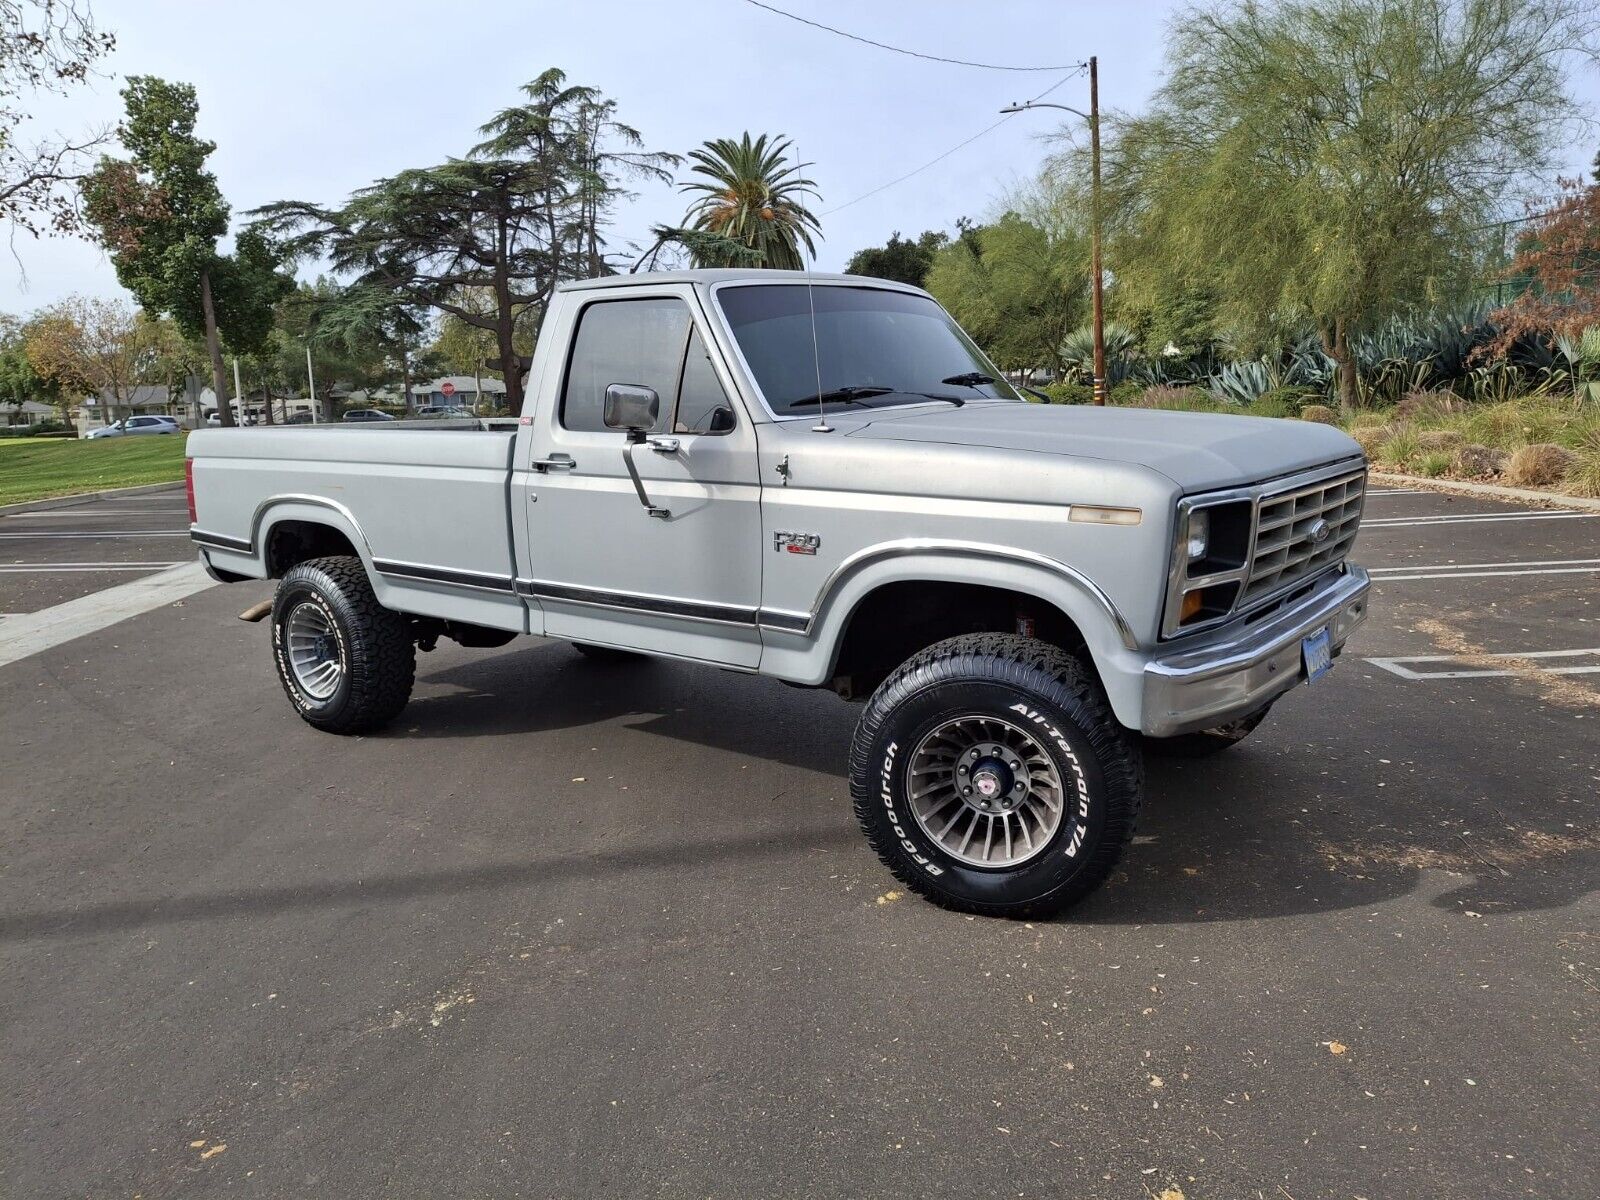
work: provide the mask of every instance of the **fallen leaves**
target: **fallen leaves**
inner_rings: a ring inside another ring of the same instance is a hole
[[[881,906],[895,902],[903,898],[904,893],[898,890],[890,890],[878,896],[875,901],[876,904]]]
[[[1336,1040],[1332,1040],[1325,1043],[1331,1055],[1338,1056],[1342,1056],[1347,1052],[1348,1048],[1345,1044]]]

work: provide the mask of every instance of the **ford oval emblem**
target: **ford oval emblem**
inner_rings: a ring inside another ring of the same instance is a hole
[[[1331,526],[1327,520],[1320,517],[1313,522],[1308,531],[1308,535],[1311,542],[1319,545],[1327,540],[1332,530]]]

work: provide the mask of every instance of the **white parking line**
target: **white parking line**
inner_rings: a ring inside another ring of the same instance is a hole
[[[13,519],[19,518],[38,519],[75,519],[87,517],[124,517],[141,516],[186,517],[186,510],[180,505],[172,508],[156,509],[104,509],[100,507],[15,513],[7,515]]]
[[[1369,663],[1408,681],[1423,681],[1474,678],[1509,677],[1518,673],[1509,669],[1479,668],[1439,671],[1417,671],[1404,664],[1426,664],[1467,661],[1460,655],[1440,654],[1364,659]],[[1600,647],[1569,650],[1489,654],[1481,657],[1497,659],[1532,660],[1555,660],[1577,658],[1596,658],[1595,663],[1570,666],[1539,666],[1541,672],[1554,675],[1600,674]]]
[[[79,572],[152,571],[166,569],[183,564],[179,562],[42,562],[29,563],[0,564],[0,574],[66,573]]]
[[[147,578],[115,586],[32,613],[7,617],[4,627],[5,638],[0,639],[0,666],[15,662],[87,634],[93,633],[136,615],[159,608],[216,585],[199,562],[190,562]]]
[[[1579,559],[1575,560],[1533,560],[1479,563],[1373,567],[1368,569],[1375,582],[1383,583],[1419,580],[1475,578],[1510,576],[1579,574],[1600,572],[1600,559]]]
[[[174,530],[104,531],[38,531],[7,533],[0,533],[0,539],[12,540],[39,539],[111,539],[156,537],[160,536],[189,538],[188,529]]]
[[[1440,494],[1427,489],[1415,488],[1405,489],[1371,488],[1366,493],[1368,497],[1385,496],[1428,495],[1435,495]]]
[[[1361,529],[1395,527],[1408,527],[1478,523],[1495,523],[1521,521],[1543,521],[1581,519],[1593,519],[1600,514],[1567,510],[1535,511],[1515,513],[1474,513],[1411,517],[1381,518],[1362,521]]]

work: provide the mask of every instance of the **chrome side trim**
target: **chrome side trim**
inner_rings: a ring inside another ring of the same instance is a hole
[[[582,587],[538,580],[516,579],[515,586],[517,593],[526,597],[722,624],[756,627],[760,610],[752,607],[725,605],[655,595]]]
[[[874,562],[924,553],[933,553],[991,560],[1009,561],[1044,570],[1059,577],[1085,592],[1111,621],[1124,648],[1138,650],[1138,641],[1129,623],[1105,591],[1088,576],[1065,563],[1034,552],[982,543],[931,539],[905,539],[868,547],[846,558],[825,580],[813,602],[811,616],[806,627],[795,631],[809,633],[817,615],[821,613],[835,590],[850,574]]]
[[[373,569],[380,574],[394,578],[436,583],[454,587],[501,592],[514,592],[513,576],[490,573],[460,570],[394,560],[375,559],[372,562]]]
[[[202,530],[192,526],[189,531],[191,540],[201,545],[244,554],[252,554],[254,549],[253,541]]]

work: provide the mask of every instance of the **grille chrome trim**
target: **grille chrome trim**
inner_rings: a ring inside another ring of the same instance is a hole
[[[1358,534],[1364,503],[1367,469],[1364,459],[1348,460],[1243,487],[1183,498],[1178,505],[1162,630],[1163,639],[1177,638],[1213,628],[1262,609],[1345,561]],[[1190,511],[1241,502],[1251,504],[1249,548],[1241,565],[1190,578],[1182,539]],[[1178,627],[1177,622],[1183,595],[1194,588],[1233,582],[1239,584],[1229,611],[1204,621]],[[1313,525],[1326,520],[1328,529],[1321,541],[1313,539]]]

